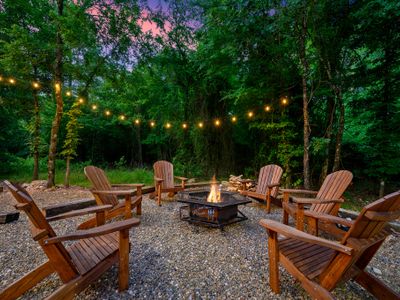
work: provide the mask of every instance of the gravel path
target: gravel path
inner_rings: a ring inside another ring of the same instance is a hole
[[[145,197],[143,203],[143,213],[140,226],[131,230],[130,238],[132,245],[130,256],[130,283],[129,290],[123,293],[118,293],[117,269],[114,267],[79,295],[78,299],[262,299],[307,299],[307,295],[297,282],[283,269],[281,269],[281,285],[282,293],[279,297],[272,293],[268,283],[267,239],[265,231],[257,224],[261,218],[281,219],[281,209],[274,209],[269,216],[261,205],[251,204],[240,208],[250,220],[226,227],[224,232],[214,229],[194,226],[179,220],[179,203],[172,201],[163,202],[163,207],[156,206],[155,202]],[[0,226],[0,290],[45,260],[45,257],[38,244],[31,239],[26,216],[21,214],[19,221]],[[368,268],[376,268],[375,272],[383,274],[377,276],[384,280],[391,287],[400,292],[400,257],[398,251],[400,244],[398,234],[389,237]],[[81,188],[71,188],[52,191],[30,191],[40,207],[63,202],[73,199],[92,197],[89,191]],[[23,296],[23,299],[40,299],[47,296],[59,286],[60,282],[56,275],[52,275]],[[340,299],[373,299],[370,295],[355,283],[348,283],[334,289],[334,296]],[[54,228],[58,234],[70,231],[84,218],[54,222]],[[13,211],[13,200],[9,193],[0,193],[0,212]]]

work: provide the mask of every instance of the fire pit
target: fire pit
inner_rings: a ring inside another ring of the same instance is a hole
[[[248,219],[243,213],[238,210],[238,206],[252,202],[248,198],[236,193],[224,191],[218,191],[215,195],[215,201],[210,201],[210,195],[216,190],[212,185],[211,192],[209,190],[193,191],[183,191],[178,193],[178,202],[185,203],[189,205],[180,208],[180,218],[191,223],[202,224],[207,226],[220,228],[222,230],[224,226],[234,223],[246,220]],[[181,212],[185,209],[188,213],[184,216]]]

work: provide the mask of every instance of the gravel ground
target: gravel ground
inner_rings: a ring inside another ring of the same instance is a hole
[[[117,268],[113,267],[98,280],[79,295],[77,299],[269,299],[307,299],[307,295],[298,283],[282,268],[280,274],[282,294],[278,296],[272,293],[268,283],[267,237],[265,231],[257,223],[262,218],[281,219],[281,209],[274,209],[269,216],[260,204],[249,204],[240,208],[250,220],[228,226],[223,232],[216,229],[194,226],[179,220],[179,208],[182,204],[172,201],[164,201],[162,207],[158,207],[153,200],[143,197],[143,213],[140,226],[132,229],[130,233],[132,248],[130,255],[130,273],[129,290],[123,293],[117,293],[118,282]],[[0,226],[0,290],[42,262],[46,259],[38,244],[32,240],[28,226],[28,220],[22,213],[18,221]],[[398,251],[400,246],[399,235],[395,233],[388,238],[368,268],[375,268],[376,275],[400,293],[400,257]],[[40,207],[72,200],[91,197],[89,190],[74,187],[69,189],[59,189],[52,191],[29,190]],[[52,275],[23,296],[23,299],[41,299],[47,296],[61,284],[56,275]],[[334,296],[339,299],[373,299],[370,295],[355,283],[347,283],[334,289]],[[51,223],[58,234],[72,231],[83,218],[77,218],[72,220],[65,220]],[[13,211],[13,200],[9,192],[0,193],[0,212]]]

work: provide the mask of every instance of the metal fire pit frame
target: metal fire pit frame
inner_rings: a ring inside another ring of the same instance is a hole
[[[239,205],[244,205],[252,202],[250,199],[237,193],[225,191],[221,191],[221,197],[223,201],[218,203],[208,202],[206,200],[210,190],[197,190],[195,191],[180,191],[177,196],[177,201],[183,203],[188,204],[180,208],[180,219],[191,223],[205,225],[211,227],[215,227],[223,230],[224,226],[238,222],[240,222],[248,219],[238,208]],[[187,211],[186,217],[182,214],[183,210]]]

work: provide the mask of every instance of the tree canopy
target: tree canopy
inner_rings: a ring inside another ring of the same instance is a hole
[[[247,0],[227,0],[167,1],[167,6],[141,1],[60,0],[44,1],[5,0],[0,2],[0,120],[2,131],[0,138],[0,172],[5,176],[12,173],[17,160],[37,156],[37,160],[49,157],[50,135],[57,140],[55,154],[59,157],[110,165],[120,162],[130,166],[149,166],[157,159],[169,159],[182,174],[191,177],[224,176],[234,173],[256,174],[259,168],[268,163],[276,163],[284,168],[285,185],[318,184],[330,171],[345,168],[351,170],[357,177],[380,181],[394,181],[400,177],[400,84],[400,3],[394,0],[316,1],[295,0],[277,1]],[[54,117],[56,103],[63,106],[58,132],[54,130]],[[57,69],[57,56],[61,54],[62,69]],[[59,80],[61,84],[60,95],[55,88]]]

